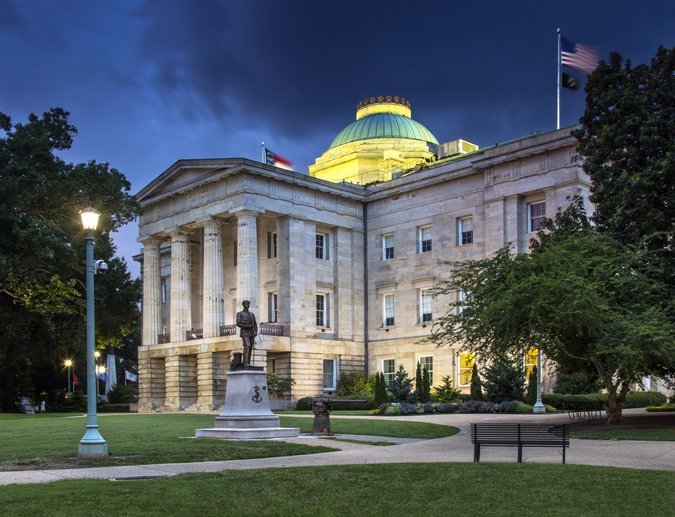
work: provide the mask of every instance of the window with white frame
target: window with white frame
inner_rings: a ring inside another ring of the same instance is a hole
[[[388,387],[394,379],[395,374],[396,370],[395,359],[384,359],[382,363],[382,370],[384,378],[385,384]]]
[[[163,303],[163,304],[167,302],[167,283],[166,279],[162,279],[161,286],[161,303]]]
[[[277,232],[267,232],[267,258],[277,258]]]
[[[323,387],[322,385],[324,391],[331,391],[335,390],[336,386],[337,368],[337,363],[336,359],[323,359]]]
[[[395,325],[395,298],[393,293],[388,294],[384,294],[382,298],[383,312],[383,327],[390,327]]]
[[[462,246],[473,243],[473,222],[472,217],[463,217],[458,219],[458,245]]]
[[[418,290],[418,323],[424,323],[431,322],[433,318],[432,307],[432,292],[431,288],[424,288]]]
[[[465,308],[466,308],[466,294],[463,290],[459,290],[457,293],[457,301],[458,303],[457,308],[457,312],[458,316],[463,316]]]
[[[433,356],[421,356],[418,360],[422,371],[425,367],[429,376],[430,386],[433,386]]]
[[[235,240],[233,242],[233,266],[236,267],[237,267],[238,252],[238,242],[239,241]]]
[[[423,253],[432,251],[432,242],[431,225],[426,225],[418,228],[418,253]]]
[[[321,259],[329,259],[328,250],[328,234],[322,233],[316,233],[316,239],[315,254],[316,258]]]
[[[539,230],[543,229],[543,225],[546,217],[546,202],[539,202],[535,203],[528,203],[527,208],[528,233],[538,232]]]
[[[459,356],[458,366],[458,370],[459,386],[468,386],[471,384],[472,372],[474,364],[475,359],[474,354],[470,353],[460,353]]]
[[[278,293],[274,292],[268,292],[268,322],[272,323],[276,323],[278,320]]]
[[[321,293],[316,295],[316,327],[327,328],[329,327],[329,295],[325,293]]]
[[[394,259],[394,246],[393,233],[389,233],[382,236],[382,259],[385,260]]]

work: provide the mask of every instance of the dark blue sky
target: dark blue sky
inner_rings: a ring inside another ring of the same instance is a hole
[[[395,94],[410,99],[414,118],[425,125],[441,142],[461,138],[484,146],[555,127],[556,27],[570,40],[598,46],[602,59],[615,50],[636,64],[650,61],[660,44],[671,48],[675,42],[675,5],[672,0],[614,1],[417,1],[169,0],[0,0],[0,45],[3,50],[0,71],[0,110],[18,122],[56,106],[66,109],[80,132],[65,159],[74,162],[93,160],[108,162],[128,176],[135,193],[178,159],[240,156],[260,160],[260,142],[293,162],[296,170],[306,173],[308,165],[328,147],[334,136],[354,119],[356,103],[364,97]],[[583,110],[583,93],[562,91],[562,126],[575,124]],[[119,252],[129,260],[138,249],[135,224],[123,229],[118,239]]]

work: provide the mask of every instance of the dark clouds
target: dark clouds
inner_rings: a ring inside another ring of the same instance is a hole
[[[441,142],[460,137],[484,146],[538,131],[553,130],[555,122],[556,26],[571,40],[597,45],[605,58],[613,49],[637,63],[650,60],[659,44],[674,46],[675,12],[671,1],[653,0],[638,7],[633,0],[545,2],[537,1],[395,1],[131,0],[88,2],[80,0],[0,0],[0,44],[4,50],[0,86],[0,110],[24,121],[27,114],[59,106],[69,111],[80,132],[67,159],[108,161],[126,174],[137,191],[179,158],[238,156],[259,159],[261,140],[294,163],[300,172],[325,150],[335,135],[354,119],[356,102],[372,95],[398,95],[411,99],[414,118],[429,128]],[[574,124],[583,110],[583,94],[562,92],[562,125]],[[138,247],[131,241],[125,255]]]

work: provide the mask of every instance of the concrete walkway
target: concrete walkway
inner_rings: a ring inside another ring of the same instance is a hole
[[[226,470],[360,464],[376,464],[414,462],[473,462],[473,450],[469,434],[469,424],[476,422],[536,422],[569,423],[568,416],[559,414],[541,415],[515,415],[453,414],[449,415],[419,415],[406,417],[406,420],[421,421],[458,427],[461,432],[451,437],[429,440],[404,440],[386,437],[368,437],[356,435],[337,435],[335,440],[304,435],[285,441],[340,448],[340,451],[296,456],[242,460],[88,468],[0,472],[0,485],[36,483],[43,483],[66,479],[96,478],[113,480],[154,478],[193,472],[218,472]],[[675,471],[675,442],[590,440],[572,439],[567,454],[567,464],[610,466],[628,468]],[[561,451],[553,448],[524,448],[524,463],[561,463]],[[516,462],[516,448],[488,448],[481,449],[481,462]],[[376,446],[339,440],[384,441],[398,443],[391,446]],[[357,418],[387,418],[383,417],[352,417]]]

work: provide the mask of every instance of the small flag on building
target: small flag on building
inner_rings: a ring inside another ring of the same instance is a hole
[[[132,382],[137,382],[138,376],[137,374],[125,370],[125,379]]]
[[[98,379],[101,381],[105,381],[107,380],[107,376],[105,372],[99,372],[98,375]]]
[[[271,165],[285,169],[292,170],[292,163],[286,159],[266,148],[264,148],[265,158],[265,162],[267,165]]]
[[[562,75],[562,87],[565,88],[572,90],[578,90],[579,85],[577,79],[573,76],[563,72]]]
[[[73,378],[72,382],[73,386],[79,386],[80,382],[78,377],[77,376],[73,370]]]
[[[598,54],[596,49],[590,46],[573,42],[561,36],[561,65],[578,70],[589,74],[593,72],[597,66],[598,60]]]

